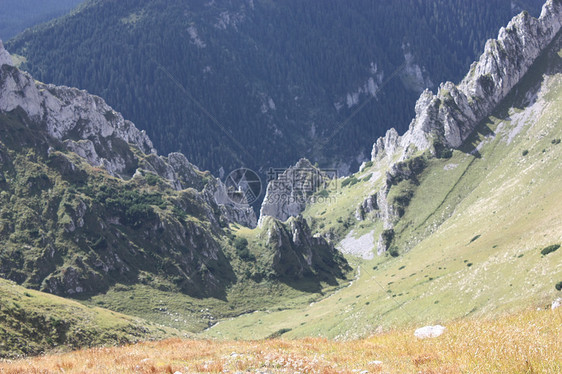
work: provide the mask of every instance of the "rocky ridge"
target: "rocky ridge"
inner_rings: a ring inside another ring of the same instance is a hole
[[[378,239],[377,252],[381,254],[387,251],[393,237],[393,227],[403,213],[403,206],[397,206],[387,199],[392,186],[404,180],[415,180],[417,175],[423,171],[423,158],[413,156],[428,150],[434,157],[446,157],[451,148],[459,148],[480,122],[489,115],[523,77],[534,62],[558,34],[562,24],[562,2],[558,0],[549,0],[544,4],[540,17],[535,18],[524,12],[513,18],[506,27],[501,28],[497,39],[489,40],[480,59],[472,64],[469,74],[457,85],[451,82],[441,84],[436,95],[427,89],[422,93],[415,106],[416,115],[406,132],[402,136],[393,128],[389,129],[384,137],[377,139],[373,146],[371,160],[375,165],[388,165],[385,178],[379,191],[375,191],[356,209],[355,218],[363,221],[367,214],[373,212],[373,216],[383,222],[383,232]],[[267,192],[260,213],[260,225],[265,216],[271,216],[284,221],[303,212],[307,204],[307,194],[298,191],[295,175],[297,170],[313,166],[306,160],[302,160],[267,185]]]
[[[0,253],[0,274],[5,278],[51,293],[66,296],[104,292],[117,282],[145,282],[156,277],[162,282],[162,287],[198,296],[222,295],[227,286],[237,280],[225,254],[224,227],[233,222],[255,227],[257,219],[250,206],[229,201],[224,184],[207,172],[202,172],[179,153],[172,153],[165,157],[158,155],[147,135],[98,97],[81,90],[40,83],[14,66],[10,55],[0,43],[0,192],[1,207],[0,228],[3,249]]]
[[[285,224],[271,217],[265,217],[261,220],[265,235],[265,244],[273,253],[270,266],[279,277],[293,281],[314,275],[334,281],[334,277],[345,278],[345,273],[351,269],[345,260],[334,247],[324,238],[317,235],[313,235],[307,221],[300,215],[289,218]]]
[[[322,171],[311,164],[309,160],[302,158],[295,165],[290,167],[277,175],[272,175],[267,187],[265,197],[260,210],[260,217],[258,225],[262,227],[265,217],[273,217],[281,221],[286,221],[288,218],[297,216],[304,211],[312,196],[318,189],[326,186],[329,182],[329,177]]]
[[[416,115],[405,134],[400,137],[395,129],[390,129],[385,136],[378,139],[374,144],[371,158],[374,162],[386,158],[390,159],[397,155],[402,161],[417,150],[422,151],[429,149],[435,154],[435,143],[440,144],[445,147],[454,148],[461,146],[474,129],[507,95],[526,73],[536,59],[552,41],[562,26],[562,2],[558,0],[548,0],[543,7],[540,17],[537,19],[524,12],[513,18],[506,27],[501,28],[497,39],[489,40],[486,44],[485,49],[478,62],[473,63],[468,74],[458,85],[448,82],[441,84],[436,95],[432,94],[430,90],[425,90],[417,101],[415,109]]]
[[[228,199],[225,185],[219,180],[203,174],[180,153],[172,153],[165,157],[158,155],[145,131],[138,130],[132,122],[125,120],[121,114],[115,111],[102,99],[85,91],[67,87],[60,87],[35,81],[30,75],[14,67],[10,54],[5,50],[0,40],[0,98],[0,112],[10,112],[20,107],[30,120],[41,125],[51,137],[62,142],[66,150],[73,152],[84,158],[90,165],[103,168],[111,175],[125,180],[137,175],[141,169],[152,172],[167,180],[170,185],[178,191],[188,188],[204,189],[202,195],[208,203],[218,205],[226,220],[255,228],[257,219],[253,210],[246,204],[235,204]],[[136,154],[130,145],[140,152]]]
[[[524,12],[513,18],[506,27],[501,28],[497,39],[489,40],[480,59],[472,64],[470,71],[458,85],[448,82],[441,84],[436,95],[427,89],[422,93],[415,106],[416,115],[407,131],[401,137],[393,127],[374,143],[371,158],[372,162],[378,165],[389,164],[384,183],[377,193],[378,210],[376,216],[383,221],[384,230],[378,240],[377,251],[380,254],[388,250],[393,234],[392,228],[401,215],[399,207],[390,204],[387,198],[391,187],[396,181],[413,179],[421,170],[411,163],[416,153],[427,151],[434,157],[446,157],[451,148],[457,148],[461,146],[481,121],[486,118],[520,81],[535,61],[554,39],[561,29],[562,23],[562,0],[548,0],[544,5],[539,19],[535,18]],[[362,205],[369,205],[370,196]]]

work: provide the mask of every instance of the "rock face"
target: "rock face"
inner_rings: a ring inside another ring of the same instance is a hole
[[[13,66],[13,62],[11,57],[10,55],[5,49],[1,40],[0,41],[0,68],[2,65],[6,65]]]
[[[230,199],[227,192],[227,188],[221,180],[217,178],[214,178],[207,183],[203,192],[204,197],[208,203],[217,205],[222,216],[229,222],[233,222],[238,223],[247,227],[254,228],[257,226],[257,218],[253,208],[246,204],[237,204]]]
[[[208,201],[218,205],[227,220],[255,228],[257,219],[252,209],[246,204],[233,204],[222,191],[227,190],[222,182],[202,173],[180,153],[172,153],[166,158],[158,155],[146,133],[137,129],[133,123],[124,119],[122,115],[115,111],[100,98],[78,89],[44,84],[33,80],[31,76],[14,67],[9,54],[0,42],[0,112],[11,112],[17,109],[23,110],[30,121],[39,125],[52,138],[61,141],[66,150],[73,152],[84,158],[92,166],[104,168],[109,174],[124,179],[129,179],[140,169],[152,172],[168,181],[175,190],[182,190],[188,188],[202,189],[209,180],[213,179],[212,183],[205,191],[204,195]],[[134,152],[130,145],[139,150],[139,155]]]
[[[346,261],[336,249],[322,237],[313,236],[306,220],[300,216],[289,218],[285,224],[271,217],[264,218],[262,222],[267,235],[266,245],[273,253],[271,266],[278,277],[292,281],[307,277],[314,276],[330,280],[337,278],[345,278],[344,274],[351,269]]]
[[[481,121],[487,117],[518,83],[538,57],[549,45],[560,31],[562,24],[562,0],[548,0],[543,7],[540,17],[536,19],[524,12],[513,18],[505,28],[501,28],[497,39],[487,41],[484,52],[478,61],[472,64],[470,71],[458,85],[448,82],[441,84],[436,95],[427,90],[422,93],[415,106],[415,116],[405,134],[400,137],[395,129],[391,129],[374,143],[371,158],[375,164],[389,164],[385,182],[377,195],[377,204],[379,208],[377,215],[383,222],[385,230],[379,239],[378,252],[383,254],[388,248],[388,236],[397,220],[401,215],[401,205],[388,202],[388,195],[393,184],[403,180],[410,180],[413,184],[424,166],[409,163],[416,152],[430,151],[433,156],[445,158],[452,148],[460,147]],[[358,207],[357,217],[362,218],[361,207]]]
[[[403,151],[400,159],[404,159],[415,150],[425,150],[435,146],[435,141],[443,146],[453,148],[459,147],[472,132],[478,123],[485,118],[522,78],[536,59],[551,42],[560,30],[562,22],[562,2],[558,0],[548,0],[543,7],[540,17],[536,19],[525,12],[515,17],[505,28],[501,28],[497,39],[488,41],[478,62],[473,63],[468,74],[458,85],[448,82],[441,85],[436,96],[427,90],[422,93],[415,107],[416,116],[405,134],[400,137],[394,129],[390,129],[384,137],[377,140],[373,147],[372,160],[376,161],[393,156],[399,151]]]
[[[265,197],[260,210],[260,220],[258,225],[261,226],[265,217],[273,217],[282,221],[286,221],[290,217],[295,217],[304,211],[312,196],[318,190],[327,186],[330,180],[328,176],[319,169],[315,167],[306,159],[301,159],[293,166],[279,173],[279,175],[273,175],[273,179],[268,184]]]
[[[2,211],[0,222],[0,275],[33,288],[60,295],[73,296],[103,292],[116,283],[148,283],[155,278],[161,280],[160,287],[200,297],[211,296],[223,297],[227,286],[235,282],[237,278],[224,252],[224,228],[230,221],[253,227],[257,221],[254,211],[246,204],[235,204],[228,199],[225,185],[207,172],[202,172],[179,153],[172,153],[165,157],[158,155],[147,135],[117,113],[100,98],[77,89],[44,84],[36,81],[28,74],[14,67],[9,54],[0,42],[0,207]]]

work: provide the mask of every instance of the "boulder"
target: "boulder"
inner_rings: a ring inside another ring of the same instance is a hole
[[[446,328],[443,326],[439,325],[435,325],[433,326],[427,326],[420,328],[416,329],[414,333],[415,336],[420,339],[433,338],[437,337],[443,334]]]

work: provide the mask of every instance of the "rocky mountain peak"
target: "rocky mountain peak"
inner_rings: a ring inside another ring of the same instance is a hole
[[[295,217],[304,211],[310,198],[318,189],[326,184],[329,179],[327,175],[319,169],[314,166],[309,160],[302,158],[294,165],[276,175],[270,175],[271,179],[268,184],[265,197],[260,210],[260,220],[258,225],[262,226],[264,218],[267,216],[274,217],[282,221],[286,221],[290,217]]]
[[[412,121],[408,130],[403,136],[398,137],[396,131],[389,130],[386,136],[376,141],[373,147],[372,160],[376,161],[396,154],[400,149],[402,161],[416,150],[430,149],[436,141],[446,147],[453,148],[459,147],[472,132],[478,123],[490,114],[500,101],[504,99],[511,90],[526,73],[536,59],[551,42],[560,30],[562,22],[562,2],[558,0],[548,0],[544,5],[539,19],[535,18],[524,12],[513,18],[506,27],[501,28],[497,38],[487,42],[483,53],[478,61],[472,64],[470,71],[458,85],[448,82],[442,84],[435,96],[428,89],[422,93],[416,104],[416,116]]]
[[[3,65],[8,65],[13,66],[13,62],[11,57],[10,55],[4,47],[2,42],[0,39],[0,67]]]
[[[416,162],[420,157],[413,157],[416,152],[429,150],[434,156],[441,157],[448,149],[460,147],[482,120],[486,118],[520,81],[535,61],[557,36],[562,26],[562,0],[548,0],[544,5],[539,19],[535,18],[524,12],[514,17],[507,26],[500,29],[497,39],[488,40],[484,51],[477,62],[473,63],[469,72],[457,86],[451,82],[442,83],[435,95],[427,89],[422,93],[415,106],[415,116],[405,134],[400,137],[395,129],[388,130],[385,136],[378,139],[373,146],[372,161],[379,164],[385,159],[389,165],[385,183],[376,196],[380,211],[377,216],[383,221],[385,230],[379,239],[378,252],[382,253],[388,249],[387,238],[392,236],[394,224],[400,216],[400,207],[392,206],[387,199],[391,187],[398,180],[410,180],[423,170],[423,162]]]
[[[182,154],[173,152],[167,157],[159,156],[147,134],[110,107],[102,98],[78,89],[42,83],[34,80],[30,75],[14,67],[10,55],[0,42],[0,112],[22,111],[29,121],[42,130],[51,142],[79,155],[93,167],[103,167],[110,175],[124,179],[129,179],[141,174],[141,170],[152,172],[166,180],[176,191],[192,187],[201,191],[203,197],[210,205],[217,205],[226,220],[253,227],[258,222],[255,213],[247,204],[241,205],[224,198],[227,189],[220,180],[207,177]]]

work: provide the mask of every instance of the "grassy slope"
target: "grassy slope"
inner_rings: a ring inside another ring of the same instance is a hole
[[[344,280],[338,280],[337,284],[316,283],[312,280],[303,279],[290,284],[266,278],[259,280],[253,278],[256,272],[267,270],[269,265],[263,265],[268,260],[263,258],[271,254],[263,249],[262,229],[252,230],[236,225],[232,225],[234,235],[248,239],[249,250],[257,259],[245,261],[237,256],[234,249],[226,246],[223,247],[235,272],[241,276],[238,282],[228,288],[224,298],[198,298],[174,291],[171,285],[160,279],[153,279],[150,284],[118,284],[107,292],[96,295],[84,300],[87,305],[99,306],[189,332],[199,333],[220,320],[233,318],[260,310],[282,311],[288,309],[301,309],[312,302],[318,301],[348,283]]]
[[[495,116],[479,127],[463,151],[456,151],[450,160],[431,160],[411,203],[396,229],[399,234],[396,244],[401,251],[409,250],[398,258],[380,257],[370,261],[357,262],[361,277],[349,287],[321,301],[303,308],[271,313],[262,312],[223,322],[209,331],[208,336],[254,338],[264,337],[280,329],[290,329],[286,336],[356,337],[370,333],[380,326],[412,325],[446,321],[470,315],[490,315],[531,305],[544,306],[561,294],[553,286],[562,279],[562,249],[543,257],[539,250],[551,244],[562,243],[560,224],[562,217],[562,167],[562,144],[553,144],[552,140],[562,138],[562,74],[546,76],[536,106],[518,105],[525,99],[513,94]],[[359,183],[336,192],[337,203],[329,206],[318,204],[309,208],[304,214],[316,220],[315,228],[326,233],[339,217],[345,222],[369,191],[375,191],[379,181]],[[538,84],[545,61],[539,61],[534,70],[519,87],[519,92],[527,92]],[[363,233],[374,229],[377,236],[381,229],[380,223],[359,223],[356,232]],[[476,155],[469,152],[479,145],[479,151]]]
[[[562,331],[562,312],[558,309],[554,311],[528,311],[491,320],[468,318],[447,325],[444,334],[437,338],[422,340],[414,338],[412,329],[400,329],[359,340],[340,342],[316,338],[296,340],[234,341],[188,340],[172,339],[160,342],[145,343],[118,348],[84,350],[67,354],[31,358],[27,360],[0,363],[0,372],[7,373],[38,372],[94,373],[109,372],[113,373],[216,373],[220,372],[303,373],[355,373],[362,372],[379,373],[559,373],[562,369],[562,358],[560,354]]]
[[[183,333],[139,319],[97,307],[88,307],[78,302],[21,287],[10,281],[0,279],[0,357],[14,357],[24,354],[35,354],[49,350],[65,350],[96,345],[112,345],[173,336],[187,336]]]

